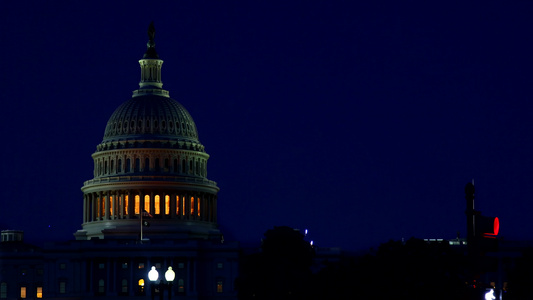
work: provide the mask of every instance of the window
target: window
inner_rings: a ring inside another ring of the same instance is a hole
[[[191,216],[194,215],[194,197],[191,197],[190,202],[190,210],[191,208],[190,212]]]
[[[143,292],[144,294],[144,279],[139,279],[138,282],[138,292],[142,294]]]
[[[127,195],[125,195],[124,202],[124,215],[128,215],[129,207],[129,196]]]
[[[154,207],[155,205],[154,210],[155,214],[160,214],[160,196],[158,195],[157,194],[154,198]]]
[[[123,262],[122,265],[122,269],[127,269],[128,267],[128,263],[127,262]]]
[[[165,197],[165,214],[168,215],[170,214],[170,197],[171,196],[167,195]]]
[[[184,293],[185,289],[184,291],[184,280],[182,279],[178,279],[178,292],[180,293]]]
[[[100,279],[98,282],[98,293],[103,294],[105,291],[105,283],[103,279]]]
[[[150,197],[149,195],[145,195],[144,200],[144,210],[145,210],[149,213],[151,213],[150,208]]]
[[[123,293],[127,293],[128,291],[128,283],[127,279],[123,279],[121,283],[121,292]]]
[[[217,269],[223,269],[223,263],[217,263]]]
[[[113,196],[109,196],[109,213],[112,217],[113,213]]]
[[[2,282],[1,284],[0,282],[0,299],[4,299],[7,298],[7,284],[6,282]]]
[[[217,293],[222,293],[223,291],[223,282],[222,280],[218,280],[216,286]]]
[[[59,293],[61,294],[65,294],[66,292],[66,282],[64,281],[60,281],[59,284]]]
[[[139,263],[138,265],[138,269],[143,269],[144,267],[144,263]]]
[[[43,293],[42,288],[43,287],[37,287],[36,290],[36,298],[42,298],[43,296],[42,291]]]
[[[178,269],[183,269],[184,267],[184,263],[178,263]]]
[[[140,214],[140,197],[139,195],[135,195],[135,214],[138,215]]]
[[[99,269],[104,269],[105,267],[105,263],[99,263],[98,266]]]
[[[26,297],[26,287],[21,287],[20,290],[20,298],[25,299]]]

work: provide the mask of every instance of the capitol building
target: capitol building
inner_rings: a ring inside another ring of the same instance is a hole
[[[155,48],[155,30],[152,23],[148,30],[147,50],[140,61],[141,77],[138,90],[133,91],[132,97],[117,108],[107,122],[103,139],[92,156],[94,163],[93,178],[84,182],[82,187],[83,197],[80,201],[83,211],[81,229],[74,231],[74,240],[61,242],[53,241],[40,248],[23,242],[23,231],[3,230],[0,246],[0,299],[85,299],[94,297],[101,299],[121,297],[199,299],[237,299],[234,283],[238,273],[239,244],[225,241],[217,223],[217,184],[207,177],[207,164],[209,157],[199,139],[195,124],[189,112],[163,88],[161,68],[163,64]]]

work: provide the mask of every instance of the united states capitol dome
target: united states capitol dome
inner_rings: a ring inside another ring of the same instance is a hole
[[[163,63],[156,51],[154,39],[155,30],[152,23],[148,31],[149,40],[145,54],[139,61],[141,69],[141,78],[138,89],[133,91],[132,98],[121,104],[110,117],[107,123],[103,139],[92,155],[94,163],[93,178],[84,182],[82,189],[84,195],[83,228],[75,233],[76,238],[82,240],[94,238],[111,238],[132,239],[147,237],[156,239],[185,238],[217,239],[221,236],[217,222],[217,194],[219,190],[215,182],[207,179],[207,163],[209,158],[198,138],[196,126],[189,112],[178,102],[170,97],[168,91],[162,88],[161,69]],[[144,228],[143,218],[149,217],[151,226]]]
[[[133,98],[119,106],[111,116],[106,126],[103,143],[133,139],[168,140],[198,142],[198,135],[194,121],[186,109],[178,102],[168,97],[152,95],[141,95]]]

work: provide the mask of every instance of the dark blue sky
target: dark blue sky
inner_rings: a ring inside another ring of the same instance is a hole
[[[485,214],[500,217],[502,237],[533,239],[531,190],[533,141],[532,62],[533,3],[528,1],[478,1],[474,3],[418,1],[393,1],[374,3],[290,1],[286,3],[267,1],[158,2],[136,1],[108,2],[36,1],[18,4],[11,0],[0,11],[1,68],[0,75],[0,98],[3,106],[0,181],[0,229],[25,229],[27,240],[67,240],[82,225],[82,182],[92,178],[93,165],[91,156],[102,139],[106,123],[115,108],[130,98],[140,79],[138,62],[146,48],[148,23],[155,21],[157,50],[163,60],[163,82],[170,95],[186,107],[195,120],[201,140],[210,156],[207,177],[219,184],[219,222],[227,238],[257,243],[265,231],[276,224],[309,229],[314,244],[361,250],[395,238],[454,238],[458,230],[465,236],[464,185],[474,178],[477,190],[476,207]]]

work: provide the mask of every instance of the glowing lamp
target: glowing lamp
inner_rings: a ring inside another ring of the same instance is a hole
[[[152,266],[152,267],[148,274],[149,280],[153,282],[157,281],[157,280],[159,276],[158,272],[155,267],[156,266]]]
[[[165,278],[167,282],[172,282],[175,278],[175,272],[171,269],[173,268],[169,266],[167,271],[165,273]]]

